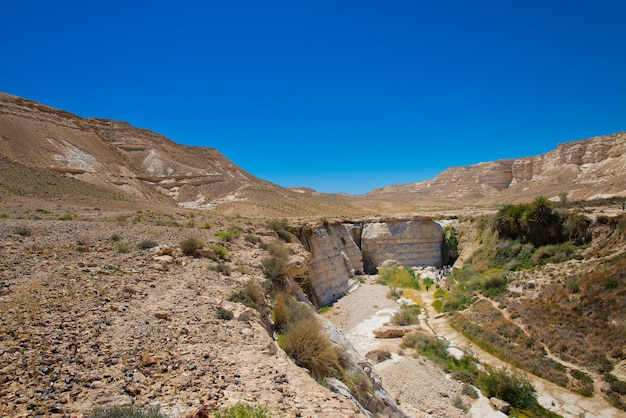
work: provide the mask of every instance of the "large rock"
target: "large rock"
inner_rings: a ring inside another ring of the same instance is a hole
[[[441,250],[443,239],[443,230],[441,226],[431,219],[416,219],[414,220],[391,220],[364,224],[361,237],[364,267],[367,273],[374,273],[377,267],[387,260],[396,260],[400,265],[409,266],[442,266]]]

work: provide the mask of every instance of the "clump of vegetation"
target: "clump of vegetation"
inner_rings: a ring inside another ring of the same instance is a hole
[[[227,309],[219,308],[217,312],[217,317],[222,320],[232,320],[234,315],[232,311]]]
[[[281,220],[273,220],[268,222],[268,227],[275,232],[281,240],[287,243],[293,242],[296,238],[294,234],[294,230],[288,224],[286,219]]]
[[[25,226],[17,226],[13,228],[13,233],[24,237],[31,236],[32,234],[32,230],[29,228]]]
[[[538,406],[536,395],[536,390],[532,383],[520,375],[510,373],[502,368],[497,370],[493,370],[489,373],[482,373],[478,380],[478,385],[483,393],[488,397],[495,397],[510,403],[513,407],[524,409],[529,409]]]
[[[249,242],[253,244],[257,244],[261,242],[261,238],[256,235],[252,234],[246,234],[244,238],[247,242]]]
[[[420,290],[419,279],[411,268],[394,265],[389,267],[381,268],[378,273],[378,283],[394,287]]]
[[[144,250],[156,247],[159,244],[154,241],[150,240],[143,240],[137,244],[137,249],[142,250]]]
[[[221,259],[226,259],[228,252],[224,247],[217,245],[215,245],[211,247],[211,249],[216,256]]]
[[[224,263],[216,263],[210,267],[210,269],[226,276],[230,276],[231,274],[231,267]]]
[[[313,311],[307,305],[297,302],[292,296],[285,293],[279,293],[276,298],[275,304],[272,315],[278,336],[278,342],[280,346],[298,365],[307,369],[314,378],[320,381],[329,376],[339,378],[344,374],[339,361],[339,355],[315,316]]]
[[[403,290],[395,287],[390,286],[390,288],[386,295],[388,299],[396,300],[400,299],[403,295]]]
[[[196,237],[189,237],[180,242],[180,247],[184,255],[195,255],[196,251],[202,248],[204,244],[202,240]]]
[[[151,407],[145,411],[136,406],[115,406],[107,408],[96,408],[89,416],[89,418],[167,418],[167,416],[160,413],[160,407],[158,406]]]
[[[248,307],[255,309],[265,304],[265,295],[260,285],[255,281],[255,280],[249,279],[242,288],[234,293],[229,297],[229,301],[240,303]]]
[[[415,304],[410,304],[402,303],[399,311],[395,313],[391,320],[394,325],[404,326],[411,325],[415,325],[420,323],[419,316],[420,310],[421,310],[419,306]]]
[[[214,418],[272,418],[272,415],[269,409],[259,406],[255,406],[255,407],[243,404],[239,402],[233,406],[220,409],[214,413]]]
[[[288,263],[288,258],[291,253],[290,249],[278,240],[276,240],[268,244],[263,247],[270,253],[270,256],[262,260],[262,264],[266,275],[272,281],[282,278]]]
[[[222,241],[227,242],[231,242],[241,234],[241,230],[238,228],[234,227],[224,231],[219,231],[215,232],[215,236],[219,238]]]
[[[125,242],[119,242],[115,244],[115,250],[119,253],[127,253],[131,251],[131,245]]]

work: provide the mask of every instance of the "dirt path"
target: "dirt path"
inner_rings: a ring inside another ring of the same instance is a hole
[[[515,369],[519,373],[525,375],[535,386],[537,390],[539,403],[545,408],[561,415],[566,418],[575,418],[583,416],[587,418],[611,418],[626,417],[626,413],[618,410],[609,405],[604,399],[599,396],[587,398],[572,392],[531,374]],[[511,365],[497,358],[474,344],[452,328],[445,317],[437,314],[431,304],[434,300],[433,293],[422,291],[420,295],[426,308],[423,319],[437,336],[445,338],[451,346],[463,350],[470,350],[480,361],[493,367],[513,369]]]

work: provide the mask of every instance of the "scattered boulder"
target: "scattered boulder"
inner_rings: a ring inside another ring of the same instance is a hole
[[[375,338],[384,339],[396,338],[400,338],[409,333],[422,329],[420,325],[402,326],[391,326],[387,325],[379,328],[373,331]]]
[[[490,400],[491,405],[497,410],[507,414],[510,412],[511,404],[503,400],[493,397],[491,397]]]

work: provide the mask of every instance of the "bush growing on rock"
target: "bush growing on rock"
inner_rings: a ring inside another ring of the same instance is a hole
[[[339,356],[322,327],[316,318],[314,313],[307,305],[297,302],[292,296],[285,293],[281,293],[277,295],[272,315],[277,333],[279,334],[278,341],[281,348],[294,360],[296,364],[309,370],[311,376],[320,381],[327,377],[340,377],[344,374],[339,361]]]
[[[198,238],[194,237],[188,237],[180,243],[180,247],[184,255],[194,255],[198,249],[202,248],[203,244],[202,240]]]

